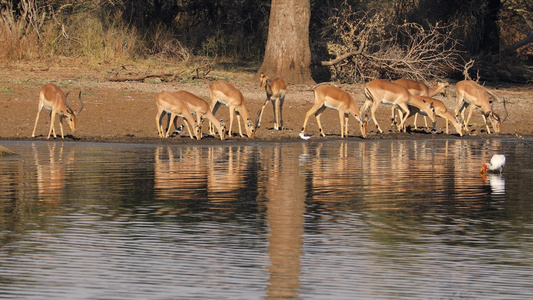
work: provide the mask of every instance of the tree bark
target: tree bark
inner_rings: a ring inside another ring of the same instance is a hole
[[[503,52],[504,54],[509,55],[513,53],[518,49],[521,48],[521,47],[533,42],[533,30],[530,30],[526,37],[527,38],[522,39],[522,40],[515,43],[506,48]]]
[[[310,73],[311,57],[309,41],[310,0],[272,0],[269,22],[269,28],[264,60],[257,74],[262,72],[269,77],[282,77],[288,83],[296,84],[299,83],[314,83]]]

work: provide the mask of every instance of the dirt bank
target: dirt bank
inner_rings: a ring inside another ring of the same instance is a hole
[[[85,105],[78,119],[78,130],[75,134],[65,125],[66,139],[84,141],[157,143],[193,143],[208,144],[221,142],[209,136],[199,141],[192,141],[185,135],[164,139],[158,138],[155,120],[156,109],[155,102],[155,94],[161,91],[187,90],[206,100],[210,99],[207,83],[201,81],[194,83],[167,83],[154,80],[145,82],[110,82],[105,80],[109,67],[92,67],[60,63],[50,66],[21,65],[1,68],[0,89],[0,139],[30,140],[37,110],[39,89],[45,83],[54,82],[62,87],[64,91],[73,91],[70,104],[74,109],[78,107],[75,96],[80,89]],[[306,111],[311,108],[313,101],[312,85],[289,85],[283,113],[284,130],[280,131],[273,130],[271,105],[266,108],[261,128],[257,129],[255,142],[279,140],[297,140]],[[533,136],[533,114],[530,102],[533,98],[533,91],[531,85],[514,86],[502,85],[490,87],[495,94],[505,99],[509,115],[503,126],[503,133],[489,136],[514,137],[516,132],[526,136]],[[265,98],[265,92],[258,89],[258,82],[253,81],[253,73],[232,73],[221,71],[213,71],[210,76],[226,79],[243,92],[247,107],[254,119]],[[386,133],[379,135],[373,125],[369,126],[369,139],[424,139],[433,137],[425,131],[412,131],[408,133],[395,133],[389,126],[390,112],[391,106],[381,105],[378,109],[378,120]],[[328,139],[340,139],[338,112],[328,109],[323,113],[322,122]],[[479,133],[475,136],[466,136],[462,138],[480,138],[489,137],[485,132],[481,115],[477,110],[471,121],[471,126]],[[338,85],[347,91],[351,92],[360,107],[364,102],[363,85]],[[37,139],[45,139],[48,131],[49,119],[47,112],[42,112],[37,129]],[[455,87],[453,83],[448,90],[448,97],[436,97],[444,102],[448,108],[453,110],[455,106]],[[357,122],[352,117],[349,138],[361,138]],[[318,128],[312,116],[305,132],[318,138]],[[443,133],[445,122],[440,118],[437,124],[439,131],[435,138],[446,138],[451,137]],[[228,121],[228,109],[222,106],[217,113],[217,117]],[[505,115],[502,104],[497,102],[495,109],[501,116]],[[242,142],[249,139],[235,136],[228,143]],[[454,128],[450,126],[450,133],[455,134]],[[239,131],[234,123],[234,134]],[[409,119],[407,124],[412,124],[413,119]]]

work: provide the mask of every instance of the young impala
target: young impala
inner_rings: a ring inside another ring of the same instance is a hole
[[[448,82],[439,82],[437,86],[432,88],[421,82],[416,81],[407,79],[399,79],[393,82],[404,87],[414,96],[419,96],[432,97],[439,94],[444,94],[449,84]],[[415,114],[414,124],[414,128],[417,129],[417,118],[418,114]],[[426,116],[424,116],[424,121],[426,128],[428,128],[427,123]],[[394,110],[398,108],[393,106],[393,119],[394,117]]]
[[[190,112],[189,107],[185,102],[181,100],[172,93],[164,91],[157,94],[156,97],[157,113],[155,117],[159,136],[163,138],[163,137],[168,138],[171,130],[172,124],[176,124],[175,119],[180,116],[184,118],[189,125],[193,126],[193,130],[197,139],[201,139],[201,135],[198,126],[199,126],[197,122],[195,122]],[[168,113],[170,113],[170,117],[168,120],[168,127],[165,133],[162,124],[162,118]],[[194,137],[189,130],[190,139],[194,139]]]
[[[430,97],[418,96],[414,96],[414,97],[432,104],[436,116],[440,117],[445,119],[446,125],[446,134],[449,134],[449,128],[448,123],[452,123],[455,129],[460,136],[463,136],[463,127],[457,119],[446,107],[442,101]],[[414,114],[416,118],[416,114],[420,113],[419,109],[415,107],[411,107],[411,111],[410,116]],[[425,113],[421,113],[421,114],[425,116]]]
[[[321,85],[314,89],[315,102],[313,106],[306,114],[300,135],[303,139],[305,136],[305,127],[310,116],[314,114],[316,118],[319,129],[321,135],[325,137],[320,120],[320,116],[325,109],[328,108],[338,110],[340,122],[341,138],[344,138],[348,133],[348,116],[352,114],[360,124],[361,133],[364,138],[367,136],[366,131],[369,120],[363,120],[353,97],[348,93],[334,86],[328,85]]]
[[[261,121],[263,114],[265,108],[270,101],[272,101],[274,118],[274,130],[283,130],[282,109],[285,98],[286,90],[286,85],[283,79],[278,77],[271,80],[261,72],[260,85],[260,89],[265,88],[267,98],[266,99],[262,107],[258,112],[256,117],[257,121],[256,124],[256,128],[260,128]]]
[[[77,117],[83,108],[83,102],[81,99],[81,91],[79,94],[79,99],[81,106],[79,110],[75,112],[67,103],[67,98],[70,92],[65,95],[63,91],[56,85],[52,83],[48,83],[43,86],[40,91],[38,112],[37,113],[34,128],[32,133],[32,137],[35,137],[35,133],[41,110],[46,109],[51,111],[50,118],[50,127],[47,139],[49,139],[52,132],[55,139],[57,137],[54,124],[56,115],[59,115],[59,121],[61,133],[61,138],[64,139],[63,128],[62,123],[65,118],[73,132],[76,132],[76,123]]]
[[[189,107],[191,114],[196,115],[197,121],[199,125],[200,138],[202,134],[202,128],[200,124],[202,124],[202,117],[208,119],[217,129],[221,140],[225,140],[225,130],[222,119],[219,123],[211,111],[208,103],[202,99],[193,94],[186,91],[179,91],[173,93],[177,98],[185,102]],[[185,123],[191,135],[189,126]]]
[[[457,102],[455,112],[456,117],[461,113],[465,130],[469,132],[468,126],[474,107],[478,108],[481,110],[484,122],[488,133],[491,133],[487,122],[487,118],[489,119],[495,132],[500,133],[501,131],[501,121],[500,116],[493,112],[487,91],[475,82],[470,80],[464,80],[456,83]],[[470,108],[467,119],[464,119],[464,110],[470,106]]]
[[[255,130],[244,102],[244,98],[241,92],[228,82],[224,81],[215,81],[209,85],[211,100],[211,109],[214,116],[221,103],[229,107],[230,121],[228,132],[228,136],[232,137],[232,128],[234,115],[237,115],[237,120],[240,136],[243,137],[240,119],[242,115],[248,138],[254,138],[255,134]],[[211,135],[213,134],[211,126],[210,128]]]
[[[379,79],[377,79],[365,84],[365,95],[367,99],[364,104],[361,110],[363,115],[370,106],[371,116],[379,132],[383,133],[375,117],[375,113],[380,103],[391,104],[399,107],[401,123],[398,129],[401,131],[405,131],[404,124],[410,113],[409,106],[414,106],[422,110],[428,115],[435,126],[435,114],[432,104],[415,97],[405,88],[390,81]],[[406,113],[405,117],[403,117],[403,113]]]

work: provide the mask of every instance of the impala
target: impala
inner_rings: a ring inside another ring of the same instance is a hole
[[[36,117],[34,128],[32,133],[32,137],[35,137],[35,133],[41,110],[46,109],[51,111],[50,118],[50,127],[47,139],[49,139],[52,132],[55,139],[57,137],[54,124],[56,115],[59,115],[59,121],[61,133],[61,138],[64,139],[63,128],[62,123],[65,118],[73,132],[76,132],[76,123],[77,117],[83,108],[83,102],[81,99],[81,91],[79,94],[79,99],[81,106],[78,111],[74,111],[67,103],[67,98],[70,92],[65,95],[63,91],[56,85],[52,83],[48,83],[43,86],[40,91],[39,104],[38,111]]]
[[[379,132],[383,133],[375,117],[375,113],[380,103],[396,105],[399,109],[401,122],[399,128],[399,130],[405,131],[404,124],[405,121],[410,114],[409,105],[417,107],[426,113],[431,119],[435,126],[435,119],[433,106],[429,103],[420,99],[415,98],[406,88],[389,81],[380,79],[377,79],[365,84],[365,95],[367,99],[364,104],[361,110],[363,115],[370,106],[371,116]],[[407,113],[405,117],[403,117],[403,113]]]
[[[274,130],[283,130],[282,111],[282,107],[284,102],[286,91],[286,85],[283,79],[278,77],[271,80],[261,72],[260,85],[260,89],[265,88],[267,98],[266,99],[261,109],[258,113],[256,128],[259,128],[263,114],[265,108],[270,101],[272,101],[274,118]]]
[[[484,122],[488,133],[491,133],[487,121],[487,117],[490,121],[495,132],[501,133],[501,121],[500,116],[493,112],[487,91],[475,82],[470,80],[464,80],[457,83],[456,86],[457,102],[455,110],[455,114],[457,117],[461,113],[465,130],[469,133],[468,123],[471,117],[474,107],[478,107],[481,110]],[[464,115],[464,111],[469,105],[470,107],[468,117],[465,122]]]
[[[242,115],[248,138],[254,138],[255,130],[244,102],[244,98],[241,92],[229,83],[225,81],[215,81],[209,85],[211,100],[211,109],[214,116],[221,103],[229,107],[230,120],[229,129],[229,136],[232,136],[232,128],[234,116],[236,113],[240,136],[243,137],[240,119]],[[210,128],[212,132],[212,128]]]
[[[198,97],[193,94],[186,91],[179,91],[173,93],[175,97],[183,101],[187,104],[192,115],[196,115],[199,126],[200,138],[202,135],[202,129],[200,124],[202,124],[202,117],[207,118],[210,122],[214,124],[219,134],[221,140],[225,140],[225,130],[222,119],[219,123],[211,111],[208,103],[202,99]],[[190,130],[188,124],[187,126],[188,129],[191,136]]]
[[[340,122],[341,138],[344,138],[348,133],[348,119],[349,115],[353,115],[360,124],[361,133],[365,139],[367,135],[366,130],[369,120],[363,120],[353,97],[348,93],[334,86],[328,85],[322,85],[314,88],[314,105],[306,114],[300,135],[301,137],[305,136],[305,128],[309,117],[313,114],[315,115],[319,129],[320,134],[325,137],[320,120],[320,116],[325,109],[328,108],[338,110]]]
[[[416,81],[407,79],[399,79],[393,82],[404,87],[414,96],[419,96],[432,97],[439,94],[444,94],[449,84],[448,82],[439,82],[437,86],[432,88],[421,82]],[[415,114],[414,124],[414,128],[416,129],[417,119],[417,114]],[[426,116],[424,116],[424,121],[426,128],[428,128],[427,123]],[[392,107],[394,116],[394,111],[397,107]]]
[[[176,124],[175,122],[177,117],[183,117],[191,126],[194,124],[193,128],[194,128],[196,138],[199,139],[202,137],[198,128],[198,124],[191,115],[188,104],[181,100],[173,94],[169,92],[164,91],[156,94],[156,101],[157,109],[156,120],[158,131],[159,136],[162,137],[168,138],[172,127],[172,123]],[[162,123],[162,118],[168,113],[170,113],[170,117],[168,121],[168,127],[165,134]],[[194,139],[194,137],[189,130],[190,139]]]
[[[452,123],[457,132],[461,136],[463,136],[463,127],[457,119],[446,107],[442,101],[430,97],[418,96],[414,96],[414,97],[432,104],[436,116],[440,117],[445,119],[446,123],[446,134],[449,134],[449,128],[448,123]],[[420,113],[419,109],[415,107],[413,110],[412,108],[410,116],[414,114]],[[422,115],[426,115],[423,112]]]

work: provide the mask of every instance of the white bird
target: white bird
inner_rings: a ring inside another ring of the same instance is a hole
[[[493,173],[499,173],[501,174],[505,165],[506,161],[506,159],[504,155],[500,154],[496,154],[494,155],[493,155],[490,161],[490,163],[485,163],[480,171],[480,175],[484,175],[487,171]]]
[[[306,136],[302,133],[299,133],[300,138],[304,140],[308,140],[311,136]]]

